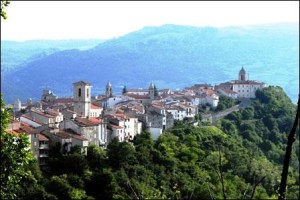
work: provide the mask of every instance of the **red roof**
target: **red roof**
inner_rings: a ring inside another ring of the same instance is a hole
[[[42,134],[38,133],[37,136],[39,141],[49,141],[49,139]]]
[[[102,119],[95,117],[89,118],[90,121],[97,123],[101,123],[102,121]]]
[[[150,99],[149,95],[142,95],[132,94],[128,94],[126,95],[135,99]]]
[[[75,120],[76,124],[80,126],[96,126],[100,124],[102,122],[98,119],[97,121],[96,118],[91,118],[91,119],[76,117]]]
[[[91,105],[91,109],[101,109],[103,108],[92,103]]]
[[[32,121],[41,125],[45,124],[41,121],[37,119],[33,119],[30,114],[29,115],[28,113],[21,116],[22,117],[23,117]]]
[[[62,104],[70,103],[74,102],[73,98],[57,98],[59,99],[55,99],[54,102],[57,103],[64,103]]]
[[[31,110],[31,112],[33,112],[37,114],[41,115],[48,118],[53,118],[56,116],[53,114],[49,114],[51,113],[44,112],[37,110]]]
[[[123,113],[117,113],[113,114],[108,114],[111,116],[116,118],[129,119],[130,119],[128,116]]]
[[[37,130],[35,129],[28,124],[23,122],[22,121],[20,129],[26,132],[27,133],[35,132]]]
[[[115,129],[123,129],[123,127],[121,126],[114,125],[110,123],[109,122],[108,126]]]

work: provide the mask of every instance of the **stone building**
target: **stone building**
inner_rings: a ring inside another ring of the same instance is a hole
[[[255,98],[255,92],[260,89],[264,88],[266,85],[265,83],[253,80],[249,80],[249,74],[247,74],[245,69],[242,66],[242,68],[239,72],[238,76],[238,80],[232,80],[221,84],[217,86],[216,87],[217,90],[221,90],[226,91],[230,90],[236,93],[238,98]]]

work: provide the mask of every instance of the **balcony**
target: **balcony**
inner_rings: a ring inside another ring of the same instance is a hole
[[[40,144],[39,147],[39,149],[49,149],[49,145],[47,144]]]

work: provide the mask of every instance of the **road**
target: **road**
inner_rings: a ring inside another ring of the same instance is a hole
[[[250,106],[251,102],[251,101],[252,100],[244,98],[246,99],[242,99],[240,104],[238,105],[236,105],[223,111],[216,113],[215,112],[212,116],[212,124],[215,124],[217,120],[223,118],[227,115],[234,111],[238,111],[239,109],[243,109],[249,106]]]

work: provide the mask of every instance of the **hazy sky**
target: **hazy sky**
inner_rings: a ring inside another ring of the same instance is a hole
[[[163,2],[159,1],[126,2],[80,1],[19,1],[12,1],[7,9],[8,20],[1,20],[1,40],[19,40],[42,39],[77,39],[90,38],[107,39],[119,36],[142,28],[145,26],[157,26],[165,24],[174,24],[198,26],[213,26],[217,27],[235,25],[257,24],[279,22],[299,22],[299,1],[276,1],[272,2],[268,1],[264,2],[258,1],[248,2],[240,1],[228,2],[179,1],[167,1]]]

